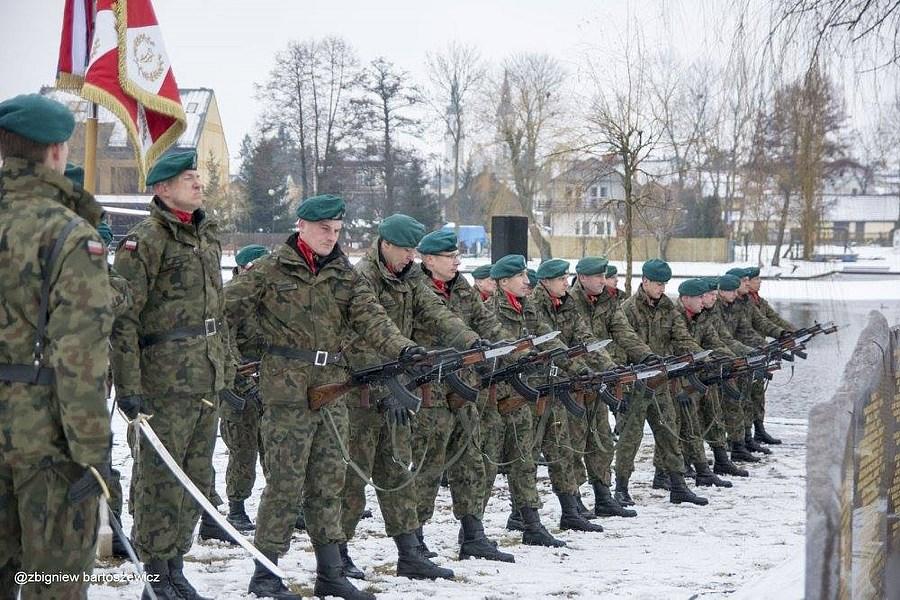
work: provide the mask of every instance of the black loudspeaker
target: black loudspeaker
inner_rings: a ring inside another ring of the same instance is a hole
[[[492,263],[509,254],[521,254],[528,260],[528,218],[523,216],[492,216],[491,257]]]

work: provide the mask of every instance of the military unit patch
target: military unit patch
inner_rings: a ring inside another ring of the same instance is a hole
[[[136,240],[126,240],[124,243],[124,249],[130,251],[134,251],[137,249],[138,243]]]
[[[102,255],[106,252],[102,244],[93,240],[87,240],[87,252],[92,255]]]

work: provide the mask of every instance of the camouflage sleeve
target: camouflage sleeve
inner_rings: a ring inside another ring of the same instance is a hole
[[[700,344],[704,349],[713,351],[713,357],[717,358],[726,357],[730,358],[735,356],[735,353],[724,343],[715,327],[710,324],[705,324],[702,333]]]
[[[257,309],[262,293],[265,288],[265,280],[260,269],[253,269],[232,280],[224,287],[225,305],[225,315],[235,346],[240,348],[242,341],[256,339],[259,330]],[[240,350],[233,350],[238,359],[242,359]]]
[[[131,306],[133,301],[129,282],[124,278],[119,275],[114,266],[109,266],[109,281],[112,293],[111,307],[116,318],[128,311]]]
[[[744,356],[752,352],[752,348],[735,339],[721,320],[717,318],[716,322],[716,326],[718,329],[720,339],[727,348],[733,353],[738,356]]]
[[[72,460],[83,465],[105,462],[110,439],[109,413],[106,408],[106,377],[109,353],[108,340],[114,316],[110,307],[111,294],[105,252],[95,253],[94,249],[102,246],[101,240],[92,227],[82,223],[70,234],[52,274],[47,327],[48,346],[46,354],[49,364],[55,371],[54,388],[59,410],[59,419],[63,428]]]
[[[503,338],[502,326],[494,313],[479,299],[476,297],[472,303],[472,310],[469,322],[470,327],[481,337],[493,341],[497,341]],[[476,295],[479,292],[475,291]]]
[[[398,357],[402,349],[411,345],[415,345],[413,341],[403,335],[388,315],[384,308],[378,301],[368,281],[356,271],[355,279],[352,285],[354,291],[346,308],[346,317],[351,327],[357,335],[357,340],[365,340],[365,345],[370,348],[377,348],[380,354],[394,358]],[[377,364],[377,359],[372,362],[364,362],[370,360],[370,354],[360,355],[356,353],[351,353],[351,359],[357,355],[357,360],[362,359],[363,363],[350,361],[353,365],[366,364]],[[446,309],[443,309],[452,317],[461,323],[461,321]],[[433,300],[439,304],[438,300],[432,295]]]
[[[760,308],[764,316],[777,325],[784,329],[793,331],[797,329],[797,327],[782,317],[771,305],[766,299],[762,298],[761,297]]]
[[[761,309],[751,304],[749,309],[753,329],[758,332],[769,337],[778,337],[785,328],[773,322],[764,316]]]
[[[524,302],[523,307],[527,330],[530,335],[540,336],[549,333],[554,330],[539,308],[532,302]],[[553,361],[560,367],[569,373],[576,374],[588,371],[590,368],[585,361],[579,358],[574,359],[560,358]],[[566,344],[558,337],[540,346],[538,350],[540,352],[557,349],[563,349],[567,348]]]
[[[446,340],[447,345],[466,350],[479,336],[466,325],[464,321],[442,304],[432,291],[425,287],[425,283],[419,278],[413,285],[413,314],[418,327],[435,332],[442,339]]]
[[[698,344],[690,333],[684,320],[683,315],[677,313],[672,322],[672,326],[670,334],[670,340],[672,351],[677,354],[686,353],[694,353],[703,351],[703,348]]]
[[[597,371],[605,371],[615,368],[615,364],[605,349],[599,349],[601,350],[585,354],[582,358],[585,365],[592,370]],[[594,341],[598,341],[582,316],[576,311],[571,311],[573,321],[571,325],[573,332],[573,339],[583,343],[589,343]]]
[[[134,234],[129,234],[117,247],[114,265],[117,272],[126,279],[131,289],[132,303],[129,309],[123,312],[115,322],[111,339],[112,350],[111,362],[117,393],[122,396],[142,394],[140,354],[139,342],[140,315],[146,303],[149,290],[153,287],[160,260],[149,244],[145,243]]]
[[[639,338],[621,309],[617,307],[615,310],[611,311],[608,326],[608,330],[616,344],[627,353],[628,357],[631,362],[639,362],[652,353],[652,349],[648,346]]]

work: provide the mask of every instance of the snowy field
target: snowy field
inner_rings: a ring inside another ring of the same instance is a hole
[[[521,534],[504,530],[510,500],[504,477],[499,475],[485,521],[486,532],[517,558],[515,564],[457,560],[457,523],[451,513],[449,490],[441,488],[435,517],[425,528],[429,546],[441,555],[435,561],[456,571],[456,582],[420,582],[394,577],[396,551],[392,540],[384,537],[383,524],[373,490],[368,491],[374,518],[362,521],[350,548],[355,561],[368,574],[367,588],[382,598],[448,598],[453,599],[550,598],[704,599],[708,598],[793,600],[803,598],[803,577],[806,415],[810,406],[831,396],[870,309],[882,310],[892,325],[900,322],[900,277],[834,275],[818,280],[765,280],[762,291],[786,317],[800,325],[833,319],[846,329],[811,344],[809,360],[776,374],[767,394],[769,431],[786,442],[761,462],[750,466],[751,478],[732,478],[734,489],[701,489],[711,502],[707,507],[669,504],[666,492],[652,490],[652,436],[647,428],[631,487],[639,517],[632,519],[607,518],[599,521],[607,531],[599,534],[560,532],[557,527],[560,511],[544,467],[539,470],[543,522],[555,534],[568,542],[568,548],[553,550],[520,545]],[[220,599],[252,598],[245,591],[254,565],[244,551],[216,543],[196,543],[186,558],[186,571],[201,593]],[[290,552],[280,561],[296,591],[311,596],[315,562],[307,535],[295,532]],[[114,418],[115,444],[112,462],[122,473],[126,491],[132,465],[125,440],[123,420]],[[93,586],[90,598],[108,599],[140,596],[140,584]],[[730,266],[712,263],[674,263],[676,277],[722,273]],[[214,457],[219,493],[224,496],[227,449],[219,439]],[[871,261],[900,272],[900,257],[890,249],[877,249]],[[254,519],[264,480],[260,470],[254,495],[247,503],[248,514]],[[100,564],[98,572],[126,574],[132,571],[128,562]],[[817,268],[831,270],[835,264],[800,264],[796,270],[808,276]],[[593,505],[592,492],[586,485],[581,489],[588,507]],[[465,270],[484,261],[465,260]],[[125,512],[125,530],[130,530],[131,520]],[[677,279],[669,287],[670,295],[677,288]]]

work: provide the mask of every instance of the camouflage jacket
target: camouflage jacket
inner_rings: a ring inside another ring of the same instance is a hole
[[[228,319],[250,338],[259,337],[263,346],[260,370],[260,391],[265,404],[289,404],[306,401],[307,388],[344,381],[347,377],[347,360],[319,367],[304,361],[284,357],[268,350],[273,347],[286,347],[299,350],[322,351],[332,354],[349,350],[348,340],[355,334],[394,359],[404,347],[414,344],[391,321],[371,290],[337,245],[330,256],[318,259],[318,272],[314,273],[296,248],[296,233],[270,254],[255,261],[253,269],[242,273],[226,289]]]
[[[154,196],[149,216],[130,231],[117,247],[114,266],[131,285],[133,305],[115,321],[112,338],[112,367],[118,395],[142,394],[160,397],[184,395],[214,394],[234,382],[234,363],[224,315],[225,304],[220,267],[221,248],[215,223],[202,216],[204,211],[196,211],[199,223],[182,223]],[[184,328],[205,329],[214,318],[216,334],[198,335],[153,344],[141,343],[148,337]]]
[[[703,350],[693,338],[678,314],[674,304],[664,293],[656,303],[651,303],[650,299],[645,293],[641,285],[635,294],[623,303],[622,309],[637,335],[657,354],[664,356],[671,354],[677,354],[698,352]]]
[[[231,303],[235,293],[232,289],[248,271],[237,271],[229,282],[224,285],[224,290],[226,301],[226,315],[229,325],[229,331],[241,362],[246,361],[259,361],[263,353],[265,342],[259,331],[255,326],[255,319],[236,319],[232,313]],[[258,260],[254,262],[254,270]]]
[[[616,288],[614,293],[610,293],[610,289],[607,287],[607,296],[614,300],[617,307],[621,308],[623,304],[629,297],[627,293],[623,290],[619,288]]]
[[[599,339],[613,339],[612,343],[606,347],[606,351],[617,364],[638,363],[652,353],[651,349],[639,338],[621,310],[617,298],[605,292],[590,299],[580,284],[577,280],[570,290],[570,296],[595,335]]]
[[[710,309],[702,311],[708,314],[707,318],[712,321],[720,339],[729,350],[736,356],[744,356],[750,354],[753,350],[753,348],[742,343],[733,337],[733,332],[732,325],[736,325],[736,321],[726,321],[722,307],[726,304],[723,300],[718,299],[714,306]]]
[[[559,299],[559,305],[555,306],[552,298],[544,287],[539,284],[532,293],[530,300],[539,319],[548,326],[551,331],[558,330],[562,332],[557,338],[564,344],[570,347],[584,342],[589,343],[598,339],[581,314],[574,298],[569,294]],[[605,349],[583,355],[580,359],[590,368],[595,371],[604,371],[614,368],[615,364]]]
[[[46,466],[55,462],[72,461],[82,464],[103,464],[110,444],[109,414],[106,407],[105,385],[108,359],[108,338],[113,324],[106,256],[101,239],[95,229],[102,211],[92,198],[81,198],[67,178],[40,165],[17,158],[6,158],[0,174],[0,292],[0,364],[32,365],[42,282],[48,256],[62,229],[77,215],[85,219],[70,232],[50,273],[45,273],[51,283],[42,366],[55,370],[51,385],[0,382],[0,463],[14,467]]]
[[[451,346],[461,349],[467,349],[479,336],[437,298],[426,283],[419,267],[412,263],[401,273],[395,274],[390,271],[381,259],[378,238],[355,268],[363,280],[367,282],[388,315],[404,336],[412,338],[414,331],[432,336],[445,347]],[[350,347],[349,357],[352,367],[368,366],[396,359],[396,355],[385,351],[376,341],[359,335],[357,339]]]
[[[775,309],[770,305],[768,301],[757,294],[747,294],[753,304],[758,309],[762,316],[783,329],[790,330],[792,331],[797,329],[793,324],[781,317]]]
[[[755,307],[748,296],[740,297],[739,295],[731,305],[723,301],[718,302],[721,306],[720,312],[722,317],[733,337],[740,342],[748,346],[757,347],[764,345],[766,341],[765,336],[777,337],[783,329],[764,317]]]
[[[494,341],[501,339],[501,327],[495,315],[482,301],[480,292],[476,289],[460,274],[446,284],[446,295],[437,289],[431,276],[423,264],[414,266],[411,277],[421,277],[425,286],[433,292],[439,301],[457,316],[463,320],[468,327],[474,331],[482,338]],[[427,347],[442,347],[441,340],[430,331],[415,326],[413,335],[413,339]]]
[[[683,321],[685,327],[697,343],[705,350],[713,350],[713,357],[734,357],[735,355],[721,339],[717,330],[715,318],[710,310],[701,310],[700,313],[689,316],[686,307],[679,301],[675,301],[678,317]]]

